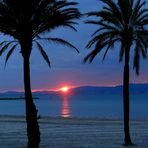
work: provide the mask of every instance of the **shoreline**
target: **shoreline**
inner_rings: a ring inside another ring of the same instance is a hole
[[[123,121],[123,119],[121,118],[114,118],[110,117],[112,118],[106,117],[70,117],[54,116],[42,116],[37,120],[44,120],[42,121],[47,120],[84,120],[88,121],[86,120],[99,121]],[[5,119],[11,120],[12,119],[21,120],[25,119],[25,115],[0,115],[0,120]],[[144,118],[131,118],[130,121],[148,121],[148,119]]]

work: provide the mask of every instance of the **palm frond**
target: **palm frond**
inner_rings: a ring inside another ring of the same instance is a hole
[[[139,43],[137,43],[135,49],[134,57],[133,68],[136,69],[136,74],[139,75],[139,67],[140,57],[139,50],[140,52],[139,47]]]
[[[49,38],[45,38],[35,39],[38,40],[43,40],[54,43],[63,45],[71,48],[74,49],[79,53],[79,50],[73,45],[69,42],[63,39],[59,38],[55,38],[47,37]]]
[[[64,0],[56,1],[50,1],[46,0],[46,1],[45,5],[43,1],[43,5],[45,6],[42,6],[42,1],[37,11],[38,12],[34,19],[32,23],[33,23],[33,37],[34,37],[39,34],[44,32],[53,30],[54,29],[62,26],[70,28],[76,31],[75,27],[73,26],[76,24],[75,20],[80,18],[81,16],[80,12],[79,11],[75,6],[77,6],[78,3],[74,2],[68,2]],[[43,12],[45,13],[42,13]]]
[[[133,12],[131,17],[132,21],[133,19],[137,20],[136,19],[140,14],[141,9],[145,4],[145,0],[141,5],[141,0],[137,0],[137,1],[134,8],[133,7]]]
[[[147,13],[142,16],[137,18],[137,20],[135,22],[136,25],[147,25],[148,19],[148,13]],[[142,23],[145,22],[147,24]]]
[[[103,42],[105,43],[100,44],[102,43],[97,43],[94,50],[87,55],[84,59],[85,60],[83,60],[85,64],[88,60],[90,64],[91,63],[97,55],[99,52],[100,54],[100,52],[107,44],[107,42]]]
[[[119,13],[120,13],[118,6],[117,7],[116,3],[113,2],[115,1],[109,0],[100,0],[109,7],[107,8],[115,11]]]
[[[107,42],[107,47],[105,52],[103,56],[103,59],[102,60],[104,61],[109,50],[111,47],[113,50],[114,46],[115,42],[116,42],[120,40],[119,38],[112,40],[112,39],[111,37],[108,43]]]
[[[64,0],[60,0],[62,1],[56,1],[58,2],[54,3],[54,8],[56,8],[58,10],[65,7],[74,6],[79,4],[76,2],[67,2]]]
[[[98,42],[99,43],[101,43],[102,41],[106,41],[105,40],[110,38],[110,36],[115,37],[113,36],[118,37],[120,34],[120,32],[116,31],[112,31],[108,30],[108,31],[102,33],[92,38],[86,46],[86,48],[91,48],[92,46],[93,45]]]
[[[50,68],[51,64],[47,54],[46,53],[40,43],[36,41],[36,44],[42,56]]]
[[[5,65],[6,68],[6,65],[9,59],[13,52],[16,48],[18,44],[14,44],[16,45],[13,45],[11,49],[9,51],[6,56]]]
[[[5,44],[0,50],[0,56],[5,52],[12,43],[13,42],[9,42]]]
[[[0,43],[0,47],[7,43],[10,43],[7,41],[3,41]]]
[[[116,15],[117,14],[111,13],[113,12],[103,11],[99,11],[101,12],[91,13],[90,14],[88,13],[89,16],[94,16],[99,17],[102,19],[98,22],[102,23],[104,22],[107,24],[105,25],[110,24],[120,27],[121,25],[122,27],[122,21],[119,16],[118,18]],[[96,23],[97,25],[97,21],[95,22],[96,21],[93,22],[92,20],[92,24],[94,23],[95,24]],[[91,23],[90,21],[85,22],[87,23]]]

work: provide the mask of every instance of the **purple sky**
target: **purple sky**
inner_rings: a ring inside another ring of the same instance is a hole
[[[96,85],[102,86],[106,85],[107,86],[122,84],[123,62],[121,63],[118,62],[118,58],[119,54],[118,45],[116,46],[114,50],[110,50],[104,62],[102,62],[102,57],[103,51],[99,54],[92,64],[83,64],[83,59],[91,49],[85,49],[86,44],[90,39],[91,34],[95,31],[96,27],[91,25],[84,24],[83,21],[89,18],[84,18],[78,21],[80,25],[76,26],[78,33],[64,28],[60,28],[55,31],[51,32],[48,36],[56,37],[60,37],[65,39],[69,41],[79,48],[81,54],[78,54],[72,49],[65,47],[59,45],[49,44],[48,43],[44,46],[48,54],[51,61],[52,66],[50,69],[40,55],[40,53],[34,47],[31,57],[31,75],[32,89],[36,90],[45,89],[54,89],[59,88],[65,85],[71,86]],[[4,65],[5,55],[0,60],[0,91],[17,90],[23,90],[23,77],[22,58],[20,53],[17,50],[12,56],[9,61],[6,68],[4,70]],[[147,79],[148,71],[148,60],[141,60],[140,76],[138,78],[133,71],[132,66],[132,53],[131,55],[131,83],[144,83],[148,82],[148,77]],[[95,0],[74,0],[80,3],[79,7],[81,12],[83,13],[91,11],[98,10],[101,8],[99,1]],[[9,37],[0,36],[0,40],[8,40]]]

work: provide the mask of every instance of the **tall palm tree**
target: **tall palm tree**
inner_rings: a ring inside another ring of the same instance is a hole
[[[92,12],[88,13],[88,16],[95,16],[96,20],[87,21],[86,23],[97,25],[99,27],[94,33],[92,38],[88,44],[87,43],[87,48],[91,48],[93,45],[94,49],[94,50],[89,53],[84,59],[85,63],[87,61],[92,62],[93,60],[99,52],[103,49],[105,49],[105,54],[104,52],[103,61],[105,58],[107,53],[110,48],[114,48],[114,44],[118,42],[120,43],[120,56],[119,61],[123,61],[122,60],[124,56],[124,62],[123,87],[123,94],[124,122],[124,131],[125,137],[124,142],[125,146],[132,145],[129,128],[129,68],[130,54],[132,47],[134,50],[134,56],[133,65],[136,71],[137,75],[139,74],[139,64],[140,56],[141,54],[143,58],[146,58],[146,53],[148,42],[148,31],[146,27],[147,24],[148,26],[148,10],[144,7],[146,3],[145,1],[139,0],[120,0],[116,1],[110,0],[101,0],[104,4],[104,8],[101,10],[97,12]]]
[[[19,49],[21,54],[23,58],[24,74],[24,87],[25,91],[26,109],[27,132],[28,138],[28,148],[38,148],[40,141],[40,134],[39,127],[37,119],[37,110],[33,100],[31,89],[30,78],[30,65],[29,63],[33,45],[36,44],[41,54],[50,67],[50,61],[41,43],[41,41],[53,42],[62,44],[74,49],[78,52],[78,49],[66,40],[59,38],[55,38],[49,37],[43,38],[41,34],[46,32],[49,33],[54,29],[61,27],[68,27],[75,30],[74,25],[76,24],[75,19],[79,19],[80,15],[79,10],[75,6],[78,4],[75,2],[69,2],[66,0],[5,0],[0,3],[0,32],[11,36],[15,39],[12,41],[5,41],[0,43],[0,55],[8,50],[6,57],[6,63],[11,55],[15,49]]]

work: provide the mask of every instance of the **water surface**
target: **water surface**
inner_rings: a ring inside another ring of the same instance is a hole
[[[66,95],[41,95],[36,96],[40,98],[41,99],[35,100],[34,100],[36,105],[38,109],[38,113],[42,116],[51,116],[56,117],[54,116],[71,117],[89,117],[108,118],[122,118],[123,114],[122,97],[123,96],[119,94],[113,95],[115,94],[99,94],[95,95],[90,94],[84,95],[86,94],[73,95],[67,94],[69,95],[64,94]],[[131,100],[130,104],[131,106],[131,118],[136,118],[142,119],[140,118],[148,119],[147,111],[148,105],[148,94],[136,94],[130,96]],[[0,103],[0,115],[25,115],[25,101],[23,100],[1,100]]]

